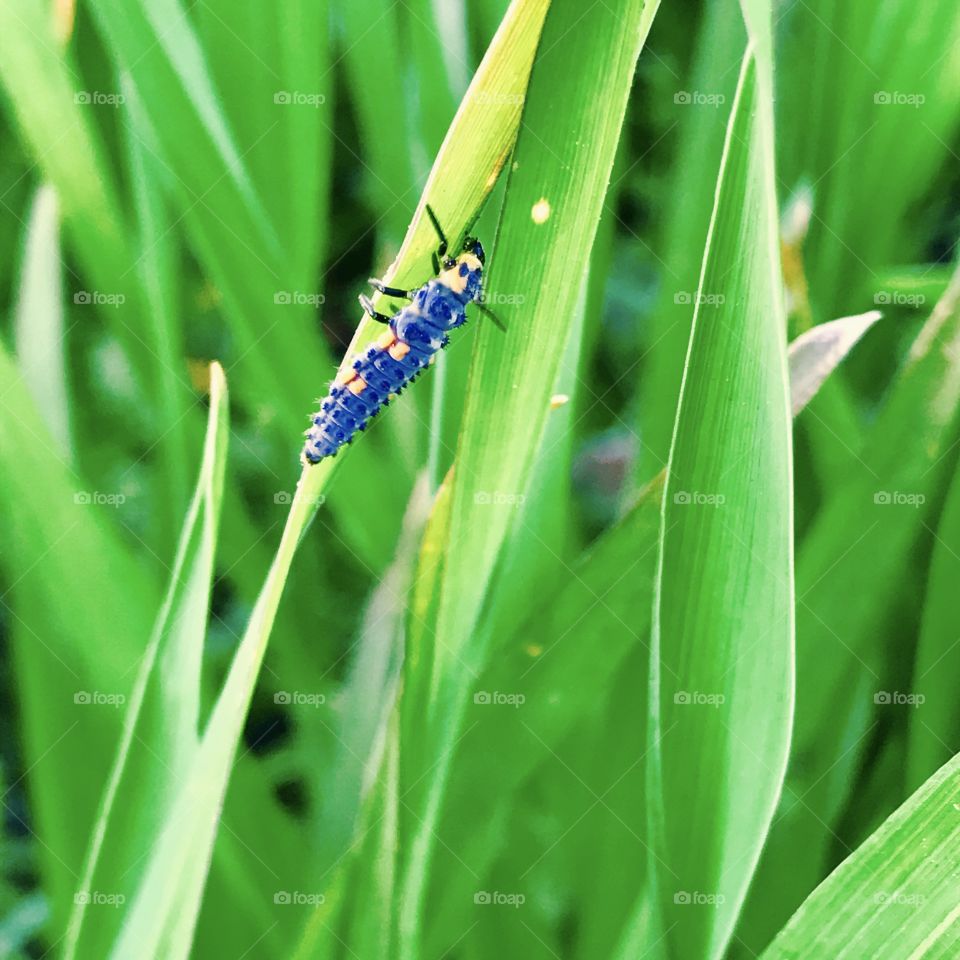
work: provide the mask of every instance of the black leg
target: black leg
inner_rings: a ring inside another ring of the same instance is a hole
[[[502,321],[498,318],[494,312],[484,305],[478,302],[474,301],[475,304],[482,314],[492,320],[492,321],[502,332],[506,332],[506,327]]]
[[[429,204],[426,207],[426,211],[437,234],[439,239],[439,245],[437,249],[437,257],[440,261],[445,257],[448,247],[448,242],[434,212]]]
[[[375,278],[369,278],[368,281],[374,289],[387,296],[401,298],[411,300],[415,291],[409,291],[398,288],[387,286],[380,280]]]
[[[391,319],[389,316],[377,312],[369,298],[365,295],[361,294],[358,299],[365,312],[375,321],[385,324],[389,324]]]

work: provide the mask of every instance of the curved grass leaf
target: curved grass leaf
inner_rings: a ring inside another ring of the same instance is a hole
[[[779,268],[773,158],[772,91],[765,4],[744,4],[751,35],[732,108],[705,253],[667,478],[653,628],[650,814],[657,855],[653,865],[667,938],[677,956],[720,957],[727,946],[774,812],[786,767],[793,698],[793,603],[791,449],[784,314]]]
[[[700,27],[688,89],[683,89],[682,77],[675,77],[675,124],[679,139],[677,160],[668,197],[664,237],[656,252],[663,258],[664,285],[650,320],[649,346],[639,387],[638,414],[643,427],[643,454],[638,458],[639,478],[644,482],[667,465],[673,420],[690,332],[690,298],[697,287],[702,263],[702,253],[707,234],[715,184],[713,176],[722,156],[728,108],[694,107],[682,101],[691,89],[716,98],[723,106],[732,102],[746,35],[737,0],[719,0],[704,7],[704,20]]]
[[[26,234],[24,259],[15,319],[15,350],[22,375],[50,433],[58,437],[64,459],[73,460],[65,356],[65,333],[61,284],[60,239],[58,201],[55,189],[45,184],[36,193]]]
[[[855,316],[842,318],[815,326],[791,342],[789,350],[791,393],[791,412],[795,416],[809,403],[826,378],[855,344],[881,316],[880,311],[871,311]]]
[[[125,719],[122,739],[97,822],[64,948],[64,957],[117,956],[115,940],[137,921],[117,909],[104,916],[95,897],[124,897],[135,903],[142,894],[140,885],[151,860],[142,855],[155,844],[157,831],[163,829],[172,799],[183,786],[197,747],[200,706],[200,668],[207,622],[226,455],[227,423],[227,393],[222,371],[216,365],[212,368],[209,425],[198,485],[186,519],[169,587],[152,636],[142,660]],[[141,957],[155,956],[147,936],[140,942]],[[158,917],[169,924],[158,902]]]
[[[235,761],[234,757],[279,597],[281,585],[276,579],[279,568],[286,572],[297,542],[289,526],[253,618],[234,656],[224,684],[203,731],[192,730],[190,749],[180,755],[176,777],[167,777],[163,818],[152,820],[154,835],[148,858],[140,864],[139,885],[127,899],[123,922],[109,956],[184,957],[189,953],[219,824],[224,795]],[[183,676],[181,685],[172,687],[179,705],[182,729],[189,727],[191,715],[195,716],[193,688],[198,681]],[[194,613],[209,586],[198,574],[190,587]],[[199,555],[206,564],[210,529],[207,525],[196,535],[203,537]],[[301,524],[306,520],[302,505],[293,512]],[[221,435],[218,456],[223,454]]]
[[[799,957],[830,957],[839,960],[857,960],[866,956],[883,960],[943,960],[956,956],[960,945],[960,908],[957,903],[955,879],[960,866],[960,819],[957,790],[960,757],[956,757],[935,774],[816,889],[764,953],[761,960],[794,960]]]

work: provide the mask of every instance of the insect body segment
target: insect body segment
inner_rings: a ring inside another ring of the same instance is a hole
[[[379,281],[370,281],[375,288],[388,295],[409,298],[411,302],[391,317],[376,312],[368,298],[361,296],[361,303],[372,318],[385,323],[388,329],[353,362],[352,366],[337,376],[306,434],[306,441],[301,458],[304,464],[315,464],[325,457],[333,455],[359,431],[365,428],[370,419],[426,367],[437,352],[449,342],[448,332],[466,323],[466,306],[481,296],[484,253],[480,242],[468,236],[457,258],[446,257],[446,242],[438,228],[442,242],[435,256],[442,268],[437,275],[418,289],[407,291],[386,287]]]

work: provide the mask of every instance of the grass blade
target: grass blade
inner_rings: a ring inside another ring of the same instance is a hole
[[[654,866],[667,936],[678,956],[720,957],[726,948],[774,812],[786,767],[793,696],[793,615],[791,452],[784,315],[779,273],[776,198],[774,188],[771,70],[764,3],[744,7],[751,35],[732,106],[686,364],[664,500],[660,563],[654,608],[650,812],[658,856]],[[696,789],[690,790],[689,771],[698,770]]]
[[[868,956],[882,960],[954,957],[960,944],[959,912],[953,880],[960,865],[960,820],[957,816],[956,787],[960,764],[959,756],[939,770],[908,800],[875,833],[816,889],[762,956],[762,960],[792,960],[797,957],[829,956],[838,960],[852,960]]]
[[[825,380],[857,342],[881,316],[878,310],[854,316],[842,318],[815,326],[791,342],[788,353],[791,375],[791,412],[795,416],[808,404]]]
[[[407,829],[413,831],[403,876],[399,924],[401,957],[418,955],[427,874],[450,749],[459,732],[472,676],[484,663],[488,638],[476,627],[490,581],[517,510],[485,506],[484,496],[518,496],[526,489],[550,407],[549,401],[569,325],[574,319],[619,135],[634,66],[657,6],[624,0],[613,9],[597,7],[587,10],[566,1],[551,4],[538,51],[510,175],[488,289],[503,294],[523,292],[525,308],[503,317],[511,331],[504,337],[491,325],[480,331],[452,486],[451,516],[433,636],[444,638],[433,650],[431,689],[416,755],[407,758],[410,783],[420,780],[425,755],[441,758],[426,797],[420,789]],[[574,90],[583,108],[556,111],[557,100],[574,102]],[[424,703],[403,706],[424,713]]]
[[[168,813],[168,805],[187,775],[197,746],[200,697],[200,666],[207,621],[226,455],[227,421],[226,384],[218,366],[212,368],[209,424],[198,486],[187,515],[168,591],[139,671],[124,722],[123,737],[104,798],[64,948],[64,957],[126,955],[114,945],[118,937],[138,936],[136,915],[113,910],[104,918],[93,896],[128,897],[136,903],[142,895],[143,851],[152,847]],[[140,943],[141,957],[156,956],[148,935]],[[163,922],[162,899],[157,900],[157,917]]]
[[[58,201],[55,189],[45,184],[35,195],[25,241],[24,263],[16,312],[15,344],[19,367],[49,431],[59,438],[64,459],[72,460],[72,450],[65,356],[65,332],[62,300]]]

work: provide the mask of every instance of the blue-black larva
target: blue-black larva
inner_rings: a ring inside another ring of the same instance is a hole
[[[334,455],[388,403],[391,396],[398,393],[424,370],[435,354],[449,342],[448,332],[466,323],[466,306],[481,297],[485,256],[482,243],[467,232],[457,257],[448,256],[447,240],[432,209],[428,204],[426,211],[438,235],[439,245],[431,257],[435,276],[419,288],[406,290],[389,287],[374,278],[368,282],[384,295],[410,300],[409,304],[392,316],[378,313],[367,296],[360,295],[361,304],[369,317],[389,327],[378,340],[335,378],[308,431],[301,458],[304,465],[316,464],[325,457]]]

